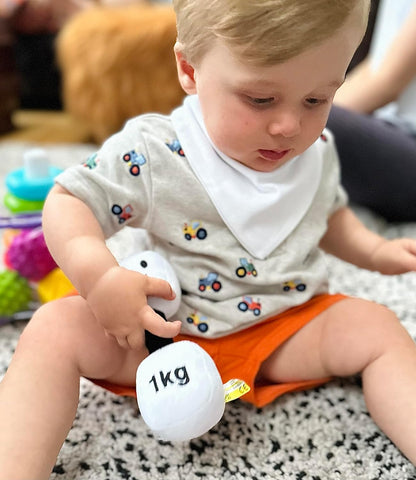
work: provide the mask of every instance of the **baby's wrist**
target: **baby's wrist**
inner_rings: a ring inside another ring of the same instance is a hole
[[[381,248],[388,242],[388,240],[384,238],[380,238],[378,242],[373,246],[369,259],[370,264],[367,270],[378,271],[380,270],[380,260],[382,260],[382,256],[381,258],[379,254]]]

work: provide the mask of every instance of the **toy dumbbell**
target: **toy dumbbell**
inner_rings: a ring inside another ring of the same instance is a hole
[[[148,297],[148,304],[166,320],[173,316],[178,310],[181,300],[181,288],[177,277],[170,263],[162,256],[156,252],[147,250],[130,256],[122,260],[119,264],[123,267],[151,277],[159,278],[167,281],[176,295],[175,299],[170,301],[157,297]]]
[[[212,358],[196,343],[188,341],[179,341],[166,346],[152,353],[138,367],[136,381],[137,399],[142,418],[156,436],[162,439],[172,441],[186,441],[197,437],[205,433],[220,421],[223,415],[225,406],[224,389],[219,373]]]
[[[151,354],[139,365],[136,376],[137,401],[143,419],[157,437],[170,441],[187,441],[202,435],[218,423],[224,412],[226,402],[236,399],[249,391],[249,387],[242,380],[232,379],[223,385],[220,375],[212,358],[195,342],[183,341],[166,344],[160,343],[157,349],[149,349],[149,338],[146,334],[146,344]],[[127,258],[120,263],[124,267],[151,276],[167,280],[176,294],[175,300],[170,301],[155,297],[149,297],[147,303],[166,319],[172,317],[179,307],[181,295],[179,282],[171,265],[161,256],[155,252],[146,251]]]

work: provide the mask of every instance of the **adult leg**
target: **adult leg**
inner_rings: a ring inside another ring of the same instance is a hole
[[[0,480],[48,479],[59,451],[72,424],[78,405],[80,376],[107,380],[126,385],[134,385],[136,367],[147,354],[145,347],[142,351],[123,350],[113,338],[107,336],[94,318],[85,301],[80,297],[72,297],[47,304],[40,309],[29,323],[22,335],[8,370],[0,386]]]
[[[330,376],[346,376],[362,373],[364,394],[370,414],[378,425],[416,466],[416,373],[416,345],[392,312],[382,306],[361,299],[346,299],[335,304],[318,316],[301,330],[288,340],[265,361],[259,373],[259,381],[273,383],[320,378]]]
[[[416,138],[408,134],[399,128],[374,117],[350,111],[339,107],[333,106],[326,126],[334,133],[341,164],[341,172],[342,182],[352,201],[356,203],[370,208],[390,221],[416,221]]]

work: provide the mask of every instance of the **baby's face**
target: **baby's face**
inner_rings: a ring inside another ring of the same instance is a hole
[[[198,94],[204,120],[209,136],[218,149],[230,157],[255,170],[266,172],[273,171],[304,151],[318,138],[325,126],[334,95],[338,87],[343,83],[350,60],[362,37],[363,31],[363,22],[350,18],[337,33],[318,46],[314,47],[283,63],[272,66],[262,67],[245,64],[219,39],[193,71],[192,86],[185,91]]]

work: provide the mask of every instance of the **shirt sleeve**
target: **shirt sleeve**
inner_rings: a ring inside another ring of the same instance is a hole
[[[336,192],[334,200],[329,210],[329,217],[338,210],[348,204],[348,195],[341,183],[340,161],[338,153],[335,142],[334,135],[327,129],[325,129],[324,134],[327,139],[328,149],[328,153],[330,156],[330,164],[337,181]]]
[[[140,131],[140,122],[138,118],[129,121],[121,131],[108,139],[97,152],[88,158],[83,164],[68,168],[56,178],[56,182],[82,201],[90,208],[100,224],[107,239],[126,225],[146,228],[150,214],[151,184],[150,163],[149,154],[146,143]]]

